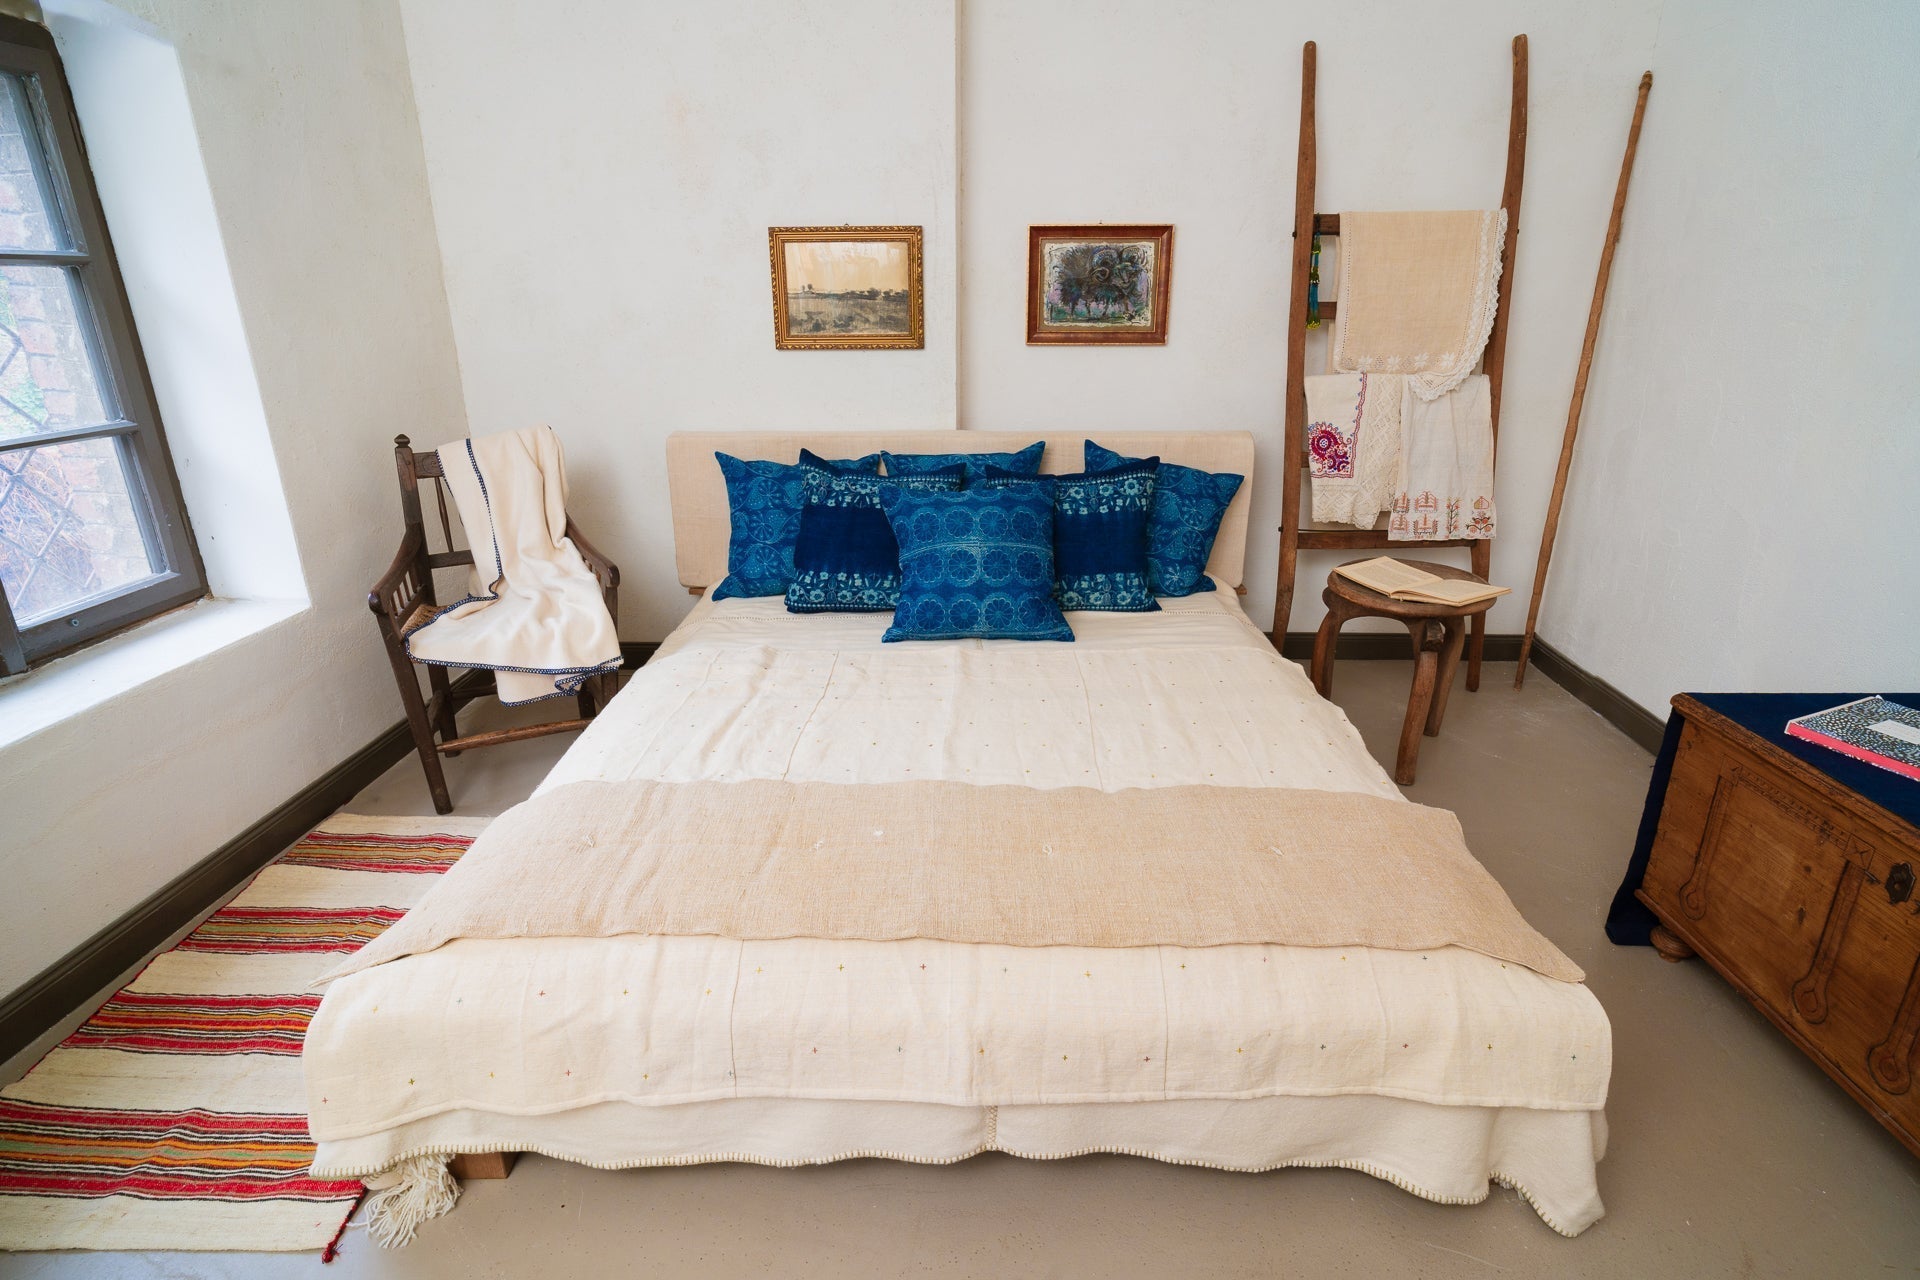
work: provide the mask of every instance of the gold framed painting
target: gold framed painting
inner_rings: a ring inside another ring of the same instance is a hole
[[[769,227],[776,348],[783,349],[919,349],[924,347],[922,228],[918,226]]]
[[[1029,233],[1027,344],[1115,344],[1164,345],[1167,340],[1167,312],[1170,289],[1173,227],[1165,224],[1030,226]]]

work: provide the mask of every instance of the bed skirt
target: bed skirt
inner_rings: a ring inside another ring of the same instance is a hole
[[[1479,1204],[1495,1182],[1513,1189],[1558,1233],[1574,1237],[1603,1215],[1594,1166],[1604,1154],[1607,1132],[1604,1112],[1440,1105],[1371,1095],[1103,1104],[1056,1104],[972,1108],[912,1102],[745,1098],[656,1106],[607,1102],[536,1116],[455,1109],[362,1137],[320,1143],[313,1168],[317,1177],[366,1177],[416,1155],[523,1150],[606,1169],[725,1162],[794,1166],[861,1158],[949,1164],[990,1150],[1037,1160],[1110,1153],[1247,1173],[1291,1167],[1337,1167],[1365,1172],[1432,1202]]]

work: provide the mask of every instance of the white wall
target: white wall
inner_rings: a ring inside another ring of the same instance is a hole
[[[1504,172],[1511,36],[1527,32],[1531,50],[1531,129],[1501,435],[1494,579],[1525,586],[1531,567],[1620,145],[1658,20],[1656,0],[1606,5],[1477,2],[1423,7],[1377,0],[1328,6],[1148,2],[1037,6],[1016,0],[970,0],[963,8],[960,405],[964,427],[1001,429],[1245,428],[1259,440],[1245,606],[1263,626],[1272,615],[1277,567],[1288,289],[1302,42],[1318,42],[1319,209],[1485,208],[1498,204]],[[1169,340],[1164,348],[1026,347],[1022,308],[1028,223],[1169,222],[1176,225]],[[1302,556],[1291,629],[1317,627],[1326,571],[1343,556]],[[1525,597],[1495,606],[1492,630],[1521,630]]]
[[[1657,712],[1676,691],[1706,689],[1911,690],[1920,686],[1920,564],[1914,525],[1920,502],[1920,412],[1912,375],[1920,348],[1920,256],[1915,239],[1920,197],[1920,7],[1860,2],[1819,6],[1667,0],[1659,33],[1656,78],[1540,633],[1575,661]]]
[[[524,4],[402,0],[405,29],[468,411],[476,434],[548,421],[566,440],[573,509],[590,537],[623,568],[621,634],[658,640],[691,605],[673,572],[663,437],[678,428],[952,428],[955,396],[954,15],[951,2],[906,5],[870,0],[804,6],[781,0],[694,6],[597,0],[529,11]],[[767,227],[843,223],[924,225],[926,349],[922,351],[776,351],[772,339]]]
[[[248,482],[268,487],[285,478],[285,507],[304,574],[287,572],[280,594],[309,596],[313,603],[276,625],[0,750],[0,991],[12,990],[345,758],[397,719],[396,697],[363,597],[396,546],[399,528],[388,441],[400,426],[437,438],[461,433],[463,413],[398,14],[391,1],[206,6],[189,0],[149,0],[132,8],[175,47],[245,338],[234,360],[249,356],[274,465]],[[172,399],[162,382],[161,405],[187,473],[221,461],[196,451],[229,437],[237,449],[251,448],[245,403]],[[197,534],[205,540],[223,525],[196,509]],[[85,657],[47,668],[55,676]]]

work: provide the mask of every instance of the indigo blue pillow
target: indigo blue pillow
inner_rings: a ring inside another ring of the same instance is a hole
[[[794,577],[794,545],[805,500],[800,466],[770,461],[747,461],[716,451],[727,489],[731,521],[727,576],[712,593],[713,600],[782,595],[791,584]],[[859,459],[831,463],[836,467],[877,475],[881,458],[877,452]]]
[[[883,451],[886,473],[891,476],[918,474],[959,465],[965,468],[965,484],[970,486],[984,481],[990,467],[1009,474],[1033,475],[1038,472],[1045,446],[1044,440],[1016,452],[921,454],[897,454]]]
[[[1214,473],[1162,461],[1157,473],[1148,529],[1148,558],[1150,585],[1156,595],[1178,597],[1217,589],[1205,570],[1225,512],[1245,478],[1235,473]],[[1084,465],[1089,471],[1115,467],[1133,461],[1088,439],[1084,445]]]
[[[805,502],[794,547],[795,578],[786,591],[786,606],[790,612],[875,612],[895,609],[900,592],[899,543],[881,507],[881,495],[889,490],[958,491],[965,469],[957,466],[917,475],[886,477],[840,468],[804,450],[800,453]]]
[[[1055,598],[1063,609],[1120,612],[1146,612],[1160,609],[1151,590],[1147,558],[1148,526],[1159,459],[1151,458],[1103,470],[1039,478],[1053,489],[1055,510],[1054,534]],[[1035,479],[991,472],[986,485],[997,487],[1036,483]]]
[[[1073,641],[1073,634],[1053,597],[1053,505],[1048,486],[1029,482],[943,493],[896,488],[881,493],[882,507],[899,540],[902,587],[893,622],[882,638],[886,642],[964,638]]]

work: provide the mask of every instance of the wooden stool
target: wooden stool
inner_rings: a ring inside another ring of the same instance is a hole
[[[1495,602],[1491,599],[1461,606],[1400,600],[1372,590],[1336,572],[1330,574],[1322,598],[1328,610],[1316,637],[1311,667],[1312,682],[1321,696],[1331,698],[1334,652],[1341,627],[1351,618],[1366,616],[1388,617],[1407,625],[1414,649],[1415,669],[1407,712],[1401,733],[1394,772],[1397,784],[1413,784],[1421,736],[1438,736],[1463,644],[1467,621],[1486,612]],[[1406,564],[1446,579],[1485,581],[1471,572],[1436,563],[1403,560]],[[1477,687],[1477,680],[1469,680],[1469,691]]]

